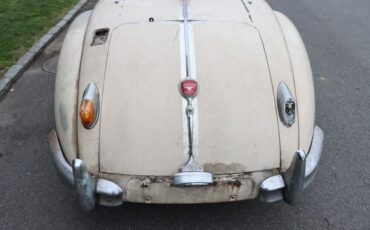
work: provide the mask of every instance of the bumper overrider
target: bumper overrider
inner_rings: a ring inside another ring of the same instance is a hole
[[[294,156],[290,166],[286,172],[265,179],[260,185],[260,200],[266,202],[273,202],[284,199],[288,203],[292,205],[297,203],[302,195],[303,191],[313,180],[317,171],[323,148],[324,136],[322,129],[317,126],[316,125],[310,150],[308,154],[301,150],[298,150]]]
[[[83,210],[88,211],[92,210],[97,204],[108,206],[120,206],[123,202],[122,196],[125,190],[113,182],[105,179],[95,177],[89,173],[82,159],[74,159],[71,165],[67,162],[61,149],[56,131],[52,130],[49,135],[48,139],[51,152],[52,158],[59,174],[64,181],[69,185],[75,188]],[[322,129],[316,126],[314,132],[312,143],[309,153],[307,154],[302,150],[297,151],[288,170],[279,174],[267,178],[262,181],[259,186],[259,200],[265,202],[273,202],[283,200],[292,205],[296,204],[302,196],[303,190],[311,183],[315,176],[321,156],[323,147],[324,135]],[[193,186],[197,186],[196,182]]]
[[[108,206],[118,206],[122,204],[122,195],[123,191],[116,183],[100,178],[96,178],[89,173],[84,163],[81,159],[73,159],[72,166],[66,161],[60,146],[56,131],[52,130],[49,134],[48,139],[49,144],[53,161],[59,174],[64,182],[69,185],[75,187],[80,201],[81,208],[85,211],[89,211],[93,209],[97,203]],[[105,203],[105,198],[109,197],[109,203]]]

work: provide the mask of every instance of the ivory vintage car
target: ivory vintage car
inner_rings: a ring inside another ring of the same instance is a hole
[[[71,25],[64,41],[59,60],[55,91],[56,130],[50,131],[49,140],[52,156],[57,169],[66,181],[76,189],[82,208],[88,211],[97,205],[116,206],[126,202],[153,203],[195,203],[228,202],[252,199],[271,202],[283,199],[291,204],[296,203],[307,185],[312,181],[320,160],[323,142],[323,131],[315,125],[315,108],[313,80],[309,61],[302,39],[291,21],[281,13],[272,10],[264,0],[100,0],[93,11],[83,12]]]

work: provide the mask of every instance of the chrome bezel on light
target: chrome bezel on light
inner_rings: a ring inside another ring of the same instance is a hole
[[[290,91],[286,83],[282,81],[279,85],[277,93],[277,101],[279,116],[281,121],[286,127],[290,127],[294,124],[296,115],[297,105],[296,101],[294,97]],[[293,111],[290,115],[285,111],[286,105],[289,103],[293,103],[294,107]]]
[[[94,121],[92,125],[85,125],[82,123],[83,126],[87,129],[93,129],[97,122],[99,117],[100,105],[99,92],[97,87],[95,83],[89,83],[85,90],[83,94],[83,97],[80,106],[80,108],[82,104],[85,100],[89,100],[93,102],[94,104]]]

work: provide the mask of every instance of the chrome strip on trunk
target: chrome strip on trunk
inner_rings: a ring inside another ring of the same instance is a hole
[[[187,148],[185,148],[186,154],[188,158],[187,163],[181,168],[179,173],[175,174],[173,184],[176,186],[199,186],[208,185],[213,183],[213,178],[212,174],[205,172],[202,166],[198,164],[194,158],[194,155],[197,155],[198,137],[198,125],[197,102],[197,98],[185,98],[186,102],[183,105],[184,115],[187,119],[183,119],[187,125],[184,125],[184,133],[187,137]],[[185,52],[185,59],[186,70],[185,79],[196,79],[195,61],[195,57],[193,35],[189,27],[188,14],[187,1],[183,0],[183,28],[182,33],[184,39],[180,38],[180,48],[180,49],[184,48]],[[181,55],[184,55],[184,53],[181,49]],[[190,41],[193,44],[190,46]],[[190,32],[192,36],[190,39]]]

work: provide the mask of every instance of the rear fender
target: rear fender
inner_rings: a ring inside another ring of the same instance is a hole
[[[275,11],[275,14],[281,26],[283,34],[285,38],[288,51],[290,56],[295,83],[296,93],[296,98],[298,110],[299,136],[299,149],[301,149],[308,153],[310,149],[314,130],[315,116],[315,106],[314,87],[311,66],[304,43],[298,31],[294,25],[286,16],[279,12]]]
[[[61,146],[65,155],[67,161],[71,164],[73,159],[77,157],[77,130],[76,126],[77,118],[77,102],[80,65],[86,28],[90,17],[91,11],[88,11],[83,13],[74,20],[67,33],[63,44],[59,59],[55,88],[55,106],[56,128]]]

